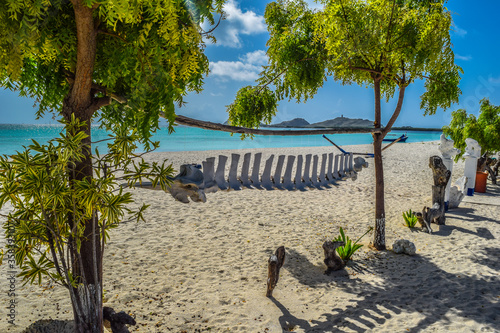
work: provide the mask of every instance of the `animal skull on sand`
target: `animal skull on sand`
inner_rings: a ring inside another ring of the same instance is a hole
[[[192,164],[184,164],[180,166],[180,173],[172,179],[172,183],[168,189],[170,193],[175,199],[184,203],[189,203],[188,197],[195,202],[206,202],[206,196],[204,192],[203,174],[198,165]]]

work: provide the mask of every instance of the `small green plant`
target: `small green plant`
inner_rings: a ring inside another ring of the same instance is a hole
[[[345,234],[341,226],[340,229],[340,235],[332,241],[341,241],[345,243],[345,245],[337,248],[336,250],[340,258],[345,262],[349,261],[351,257],[357,250],[363,246],[362,244],[358,244],[358,243],[362,237],[363,237],[374,228],[372,227],[371,227],[360,237],[353,243],[351,239],[347,236]]]
[[[413,228],[416,224],[418,220],[417,216],[415,216],[414,212],[410,209],[409,211],[405,212],[403,212],[403,216],[405,223],[405,225],[411,228]]]

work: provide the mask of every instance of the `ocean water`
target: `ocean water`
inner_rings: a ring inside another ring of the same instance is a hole
[[[159,152],[170,151],[196,151],[209,150],[259,148],[302,147],[331,146],[321,135],[299,136],[263,136],[257,135],[252,139],[241,140],[240,135],[225,132],[208,130],[190,127],[177,126],[174,133],[169,135],[167,128],[162,128],[154,134],[153,139],[160,142]],[[17,151],[23,150],[23,146],[28,146],[34,140],[40,143],[45,143],[49,140],[58,137],[62,127],[58,125],[24,125],[0,124],[0,154],[13,154]],[[326,136],[340,146],[348,145],[367,144],[372,142],[371,134],[335,134]],[[408,136],[407,142],[422,142],[439,140],[441,131],[424,132],[418,131],[395,131],[390,134],[398,136],[406,132]],[[96,127],[92,131],[92,141],[97,141],[108,138],[108,133]],[[107,143],[101,142],[97,144],[101,153],[106,151]]]

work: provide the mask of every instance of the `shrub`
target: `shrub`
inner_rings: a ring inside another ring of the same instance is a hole
[[[409,228],[413,228],[419,219],[417,217],[411,209],[409,211],[405,212],[402,213],[405,223],[405,225],[409,227]]]
[[[363,246],[362,244],[357,244],[360,240],[363,237],[374,228],[371,227],[360,237],[353,243],[351,239],[347,236],[345,234],[341,226],[340,228],[340,235],[332,241],[341,241],[345,243],[345,245],[337,248],[336,250],[340,258],[345,262],[349,261],[351,257],[357,250]]]

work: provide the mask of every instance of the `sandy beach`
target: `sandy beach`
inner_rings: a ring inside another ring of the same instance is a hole
[[[344,269],[326,276],[322,243],[339,235],[339,226],[354,240],[374,225],[374,159],[367,159],[369,167],[361,171],[355,181],[349,179],[327,189],[302,191],[259,190],[223,191],[207,194],[207,203],[186,203],[176,202],[170,194],[146,189],[133,189],[136,205],[149,204],[145,223],[125,222],[111,232],[111,240],[106,244],[104,263],[105,306],[134,315],[138,325],[129,327],[131,332],[479,332],[500,332],[500,194],[495,205],[464,203],[446,213],[446,226],[433,225],[433,234],[405,227],[401,213],[409,209],[420,211],[431,203],[432,172],[428,165],[430,156],[439,155],[438,142],[396,144],[384,152],[384,160],[387,251],[379,252],[368,248],[373,234],[369,233],[360,241],[364,245]],[[39,320],[62,320],[61,327],[73,318],[68,291],[62,288],[44,288],[16,283],[16,325],[7,324],[9,273],[5,264],[0,269],[0,332],[21,332]],[[182,163],[201,163],[205,158],[222,154],[229,155],[236,151],[206,151],[196,152],[154,153],[147,156],[148,160],[169,160],[177,170]],[[266,298],[267,259],[282,244],[286,249],[286,260],[272,298]],[[335,151],[333,147],[261,149],[264,158],[270,154],[320,154]],[[396,239],[408,239],[418,248],[415,256],[396,254],[389,250]],[[464,162],[460,161],[454,165],[452,182],[463,175]],[[371,152],[371,145],[342,147],[348,151]],[[499,193],[500,186],[488,184],[488,191]],[[6,243],[2,232],[0,247]]]

